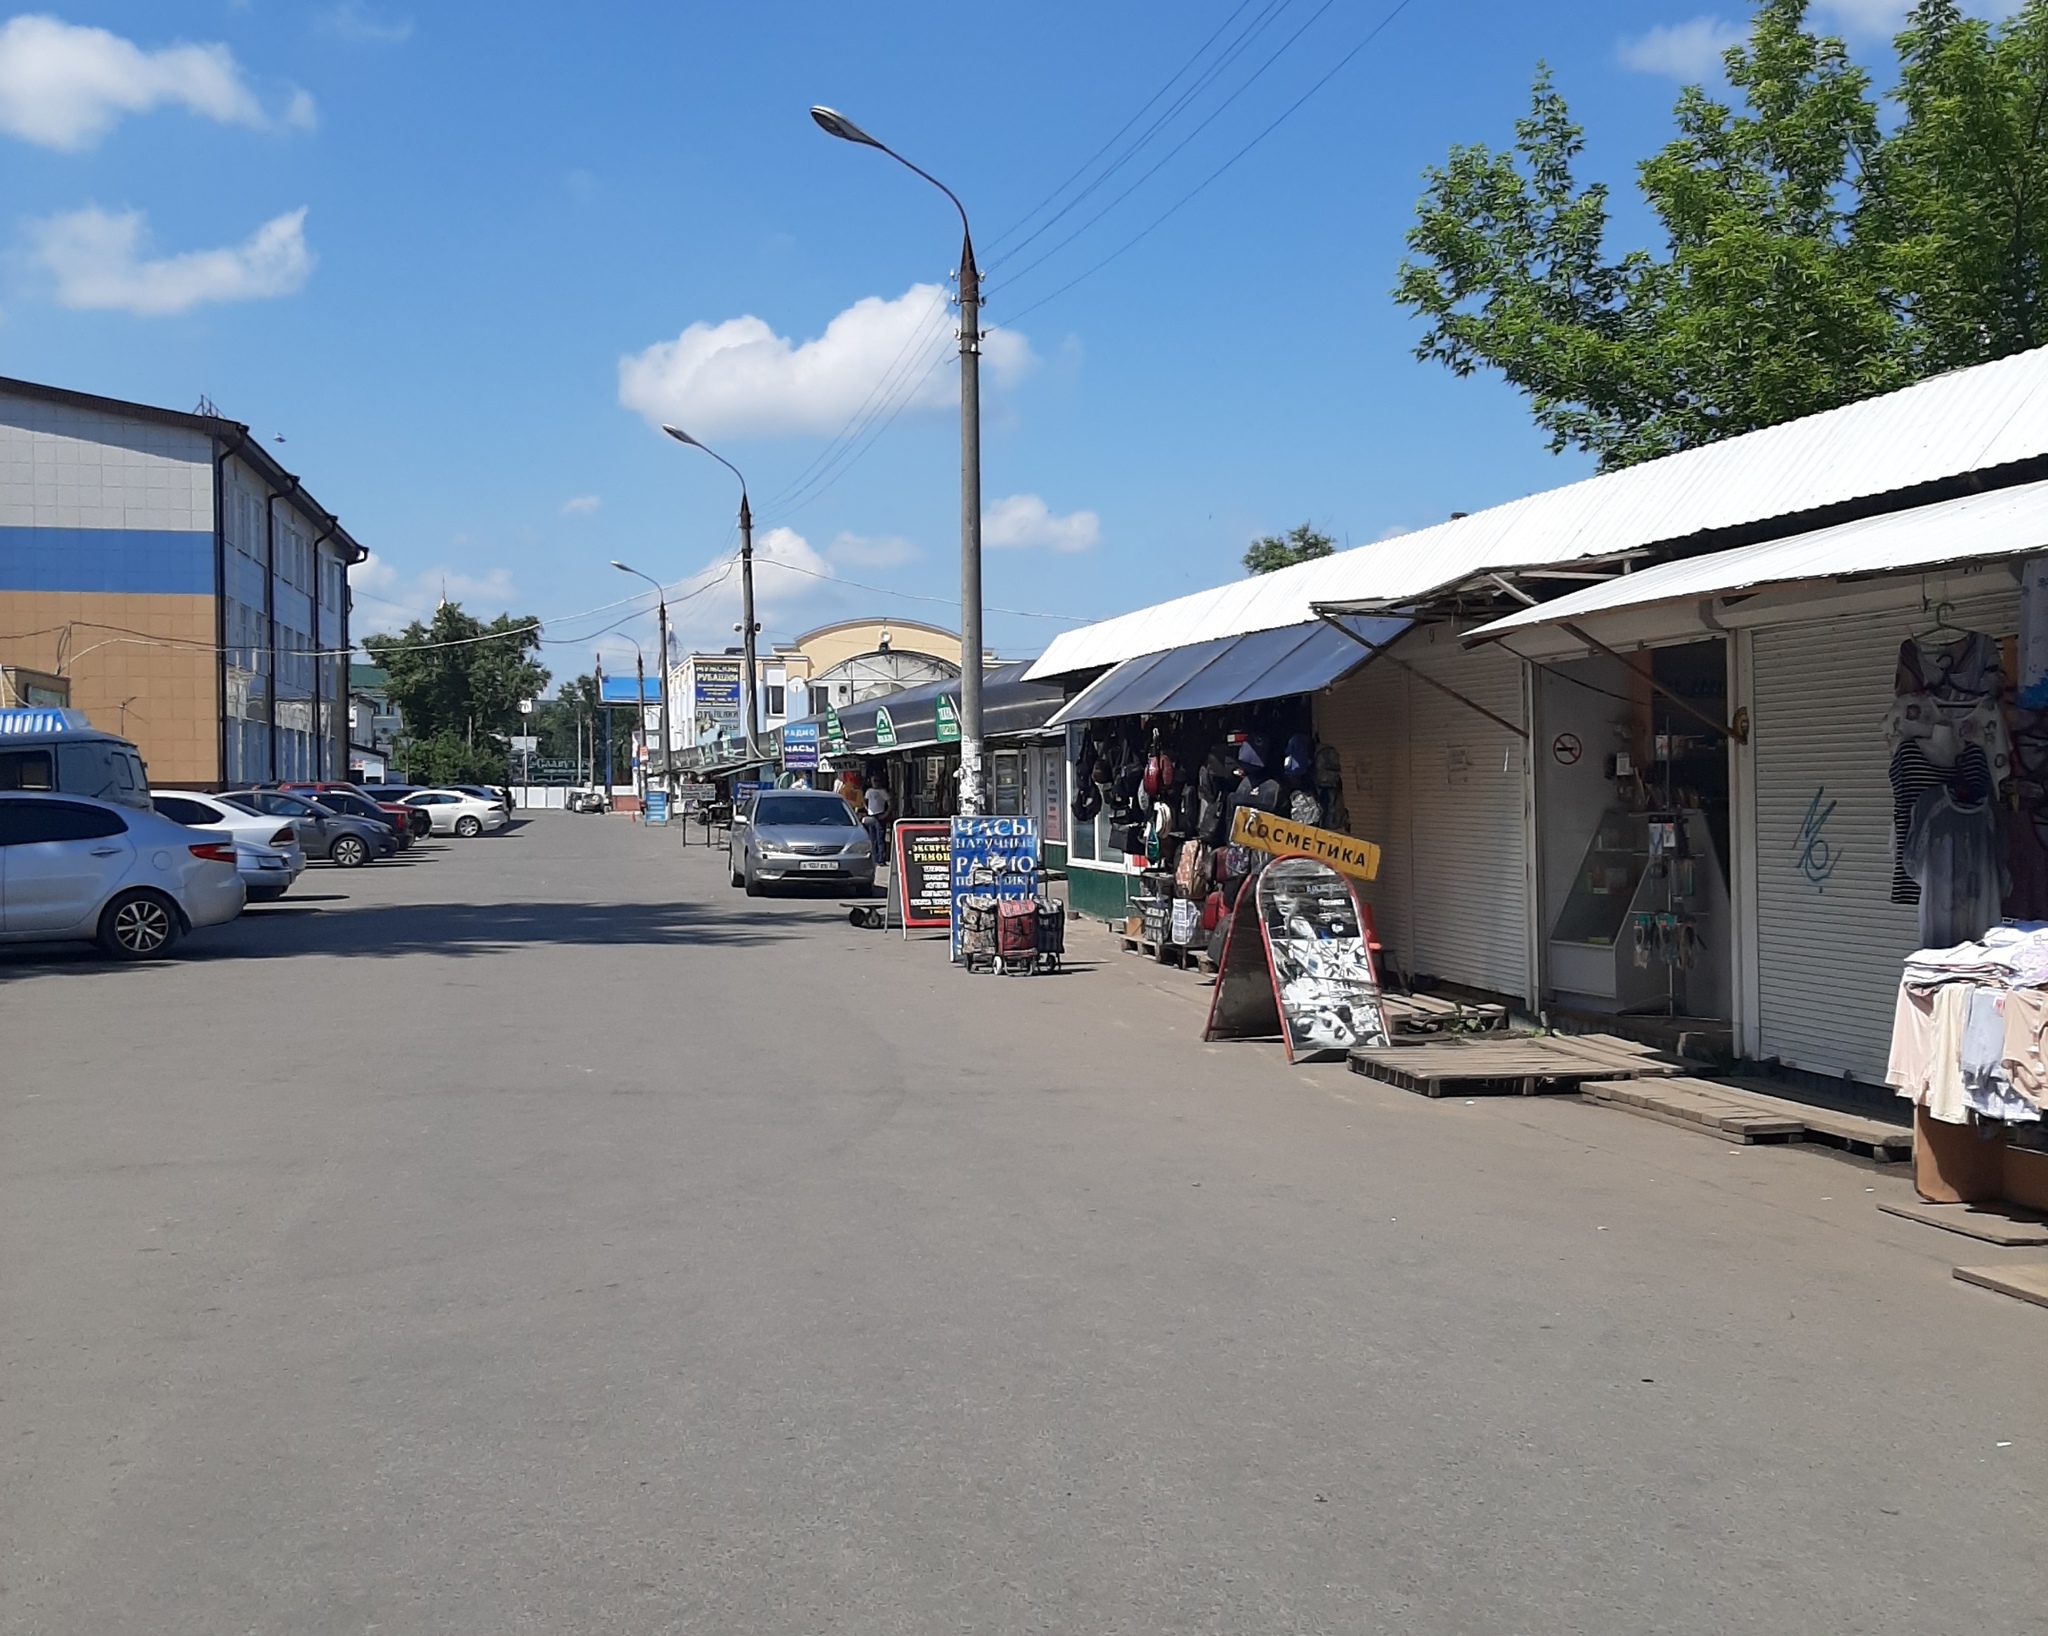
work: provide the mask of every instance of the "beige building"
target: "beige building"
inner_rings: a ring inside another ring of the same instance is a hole
[[[919,622],[868,617],[827,624],[756,655],[757,723],[763,734],[829,706],[848,705],[924,683],[948,680],[959,675],[960,640],[956,632]],[[695,652],[682,656],[671,670],[672,739],[678,751],[742,739],[741,655],[736,648],[715,652]]]

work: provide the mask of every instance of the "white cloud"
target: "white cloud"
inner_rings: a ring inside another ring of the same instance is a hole
[[[1743,27],[1708,14],[1680,23],[1655,27],[1642,36],[1621,40],[1616,50],[1623,66],[1633,71],[1667,76],[1681,81],[1694,82],[1718,77],[1722,71],[1722,54],[1731,47],[1743,43],[1747,36]]]
[[[573,497],[564,502],[560,508],[563,515],[585,515],[597,512],[602,504],[601,497],[592,493]]]
[[[1045,548],[1062,554],[1089,550],[1100,542],[1099,516],[1093,511],[1082,510],[1063,516],[1054,516],[1039,495],[1021,494],[996,500],[983,510],[983,546],[994,549],[1021,548]]]
[[[317,109],[311,94],[300,88],[294,88],[283,118],[283,123],[296,129],[311,131],[317,129],[318,121]]]
[[[939,366],[952,341],[944,289],[920,283],[895,300],[867,297],[832,318],[821,335],[798,344],[776,334],[765,321],[751,314],[717,323],[694,322],[677,337],[619,360],[619,402],[656,425],[667,421],[704,436],[835,433],[863,408],[908,393],[909,408],[938,411],[958,404],[957,373]],[[997,329],[984,336],[983,357],[996,384],[1007,385],[1036,362],[1023,336]]]
[[[468,613],[486,620],[513,611],[518,595],[509,571],[499,567],[480,577],[437,567],[410,577],[401,576],[391,563],[372,551],[365,561],[350,568],[348,578],[358,610],[351,622],[358,636],[393,633],[412,620],[430,621],[441,598],[461,604]]]
[[[304,286],[314,262],[303,235],[305,207],[274,218],[237,246],[144,260],[145,224],[140,211],[113,214],[89,207],[32,225],[36,257],[55,277],[58,302],[73,309],[125,311],[142,317],[181,313],[201,304],[272,298],[294,293]]]
[[[920,556],[914,542],[899,536],[869,537],[841,531],[827,548],[827,554],[833,562],[861,568],[885,568],[905,565]]]
[[[322,32],[351,43],[377,45],[400,44],[409,39],[414,29],[414,20],[409,16],[386,19],[378,17],[356,0],[345,0],[323,13],[317,21]]]
[[[265,129],[271,123],[226,46],[181,43],[149,52],[106,30],[72,25],[49,15],[24,14],[0,25],[0,130],[41,146],[77,152],[92,147],[125,116],[173,104],[219,122]],[[299,91],[286,118],[295,124],[311,119],[311,99]]]

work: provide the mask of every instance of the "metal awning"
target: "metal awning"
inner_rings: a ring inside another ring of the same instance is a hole
[[[845,753],[872,756],[931,749],[954,740],[940,741],[937,731],[938,701],[943,695],[958,710],[959,680],[948,679],[886,694],[836,709],[847,746]],[[1018,662],[988,669],[983,677],[982,706],[984,740],[995,740],[1041,732],[1063,704],[1062,690],[1055,684],[1026,682],[1023,677],[1030,663]],[[874,731],[878,709],[887,709],[895,741],[889,745],[878,745]],[[824,716],[820,713],[802,719],[821,724],[821,754],[833,755],[825,743]]]
[[[1206,641],[1126,660],[1097,679],[1051,719],[1051,726],[1116,717],[1211,709],[1317,691],[1341,679],[1372,657],[1364,643],[1385,646],[1409,626],[1404,618],[1348,620],[1359,641],[1321,621]]]
[[[1468,646],[1544,627],[1557,627],[1663,604],[1692,603],[1779,586],[1960,566],[2048,552],[2048,482],[2036,482],[1844,523],[1802,535],[1664,564],[1543,602],[1473,630],[1464,639]]]

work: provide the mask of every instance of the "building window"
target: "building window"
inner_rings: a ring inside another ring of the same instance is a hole
[[[997,751],[993,757],[993,778],[994,812],[1000,816],[1022,816],[1024,809],[1022,754],[1016,751]]]
[[[770,719],[784,717],[786,709],[786,688],[781,685],[770,684],[765,687],[766,714]]]

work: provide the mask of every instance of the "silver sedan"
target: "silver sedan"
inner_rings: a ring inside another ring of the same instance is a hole
[[[744,887],[748,896],[760,896],[767,885],[807,882],[867,888],[874,882],[876,863],[870,838],[846,802],[833,792],[792,789],[760,792],[735,823],[730,866],[732,885]]]

